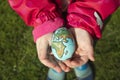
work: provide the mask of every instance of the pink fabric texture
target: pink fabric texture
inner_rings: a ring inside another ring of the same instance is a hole
[[[33,31],[34,39],[35,43],[37,39],[37,38],[41,36],[54,31],[60,27],[64,26],[63,25],[63,20],[60,18],[55,18],[54,20],[50,20],[45,22],[42,24],[35,27]]]
[[[64,22],[62,18],[61,11],[62,11],[61,8],[62,2],[60,2],[64,0],[8,0],[9,3],[13,10],[15,10],[17,14],[21,17],[28,26],[32,26],[34,27],[33,31],[34,41],[35,41],[40,37],[43,35],[48,34],[46,33],[52,32],[63,25],[64,25]],[[94,15],[94,12],[97,12],[100,16],[102,20],[103,21],[117,9],[120,4],[120,0],[68,0],[70,4],[69,4],[67,12],[67,21],[65,21],[69,26],[69,28],[73,27],[74,28],[81,28],[86,30],[95,38],[101,38],[101,31],[99,26],[96,21],[96,19]]]
[[[119,5],[118,6],[118,2],[117,4],[118,0],[85,0],[82,2],[81,0],[77,0],[77,2],[72,3],[68,8],[68,15],[67,17],[68,21],[68,25],[72,26],[70,27],[81,28],[86,30],[95,38],[101,38],[101,31],[99,25],[98,25],[95,17],[94,14],[95,11],[99,13],[102,19],[102,21],[103,21],[117,9]]]

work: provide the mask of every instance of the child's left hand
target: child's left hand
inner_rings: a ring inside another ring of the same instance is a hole
[[[72,68],[80,66],[86,63],[88,63],[86,62],[90,59],[92,61],[94,61],[94,57],[93,44],[93,40],[89,33],[86,31],[82,29],[78,28],[71,28],[70,30],[73,34],[75,36],[76,44],[76,50],[72,58],[65,61],[64,62],[66,65]]]
[[[53,56],[52,54],[51,56],[51,50],[49,50],[49,48],[51,44],[51,40],[53,33],[51,33],[53,32],[49,33],[38,38],[36,42],[36,46],[39,60],[41,61],[41,63],[48,67],[53,69],[58,72],[62,72],[63,71],[67,72],[71,69],[69,67],[62,62],[61,61],[57,61]]]

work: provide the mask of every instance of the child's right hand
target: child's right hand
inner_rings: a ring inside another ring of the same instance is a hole
[[[46,66],[55,70],[58,72],[61,72],[62,70],[66,72],[67,72],[71,69],[62,62],[55,60],[55,59],[51,53],[49,49],[49,48],[51,44],[51,40],[53,33],[49,33],[37,39],[36,44],[37,51],[38,55],[38,57],[41,62],[42,63]]]
[[[94,52],[93,43],[93,39],[89,33],[85,30],[80,28],[70,28],[72,29],[68,29],[73,33],[74,38],[75,36],[76,44],[76,50],[74,54],[71,59],[69,59],[63,62],[66,64],[66,65],[72,68],[78,67],[82,65],[87,63],[89,59],[90,60],[92,61],[96,60],[94,58]]]

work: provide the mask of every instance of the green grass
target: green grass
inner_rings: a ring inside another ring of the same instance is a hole
[[[0,3],[0,80],[45,80],[48,68],[41,64],[38,59],[36,50],[35,45],[35,44],[33,41],[32,33],[32,29],[31,27],[27,27],[21,19],[9,6],[6,0],[1,2]],[[103,34],[103,38],[100,40],[98,42],[95,48],[95,55],[96,61],[94,62],[95,66],[96,73],[95,80],[120,80],[120,37],[120,9],[118,9],[112,16],[110,20],[106,26],[104,31]],[[74,80],[72,79],[76,76],[72,73],[74,72],[72,70],[67,76],[68,80]]]

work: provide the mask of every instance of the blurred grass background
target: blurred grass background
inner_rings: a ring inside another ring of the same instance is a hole
[[[48,68],[41,64],[38,59],[36,50],[35,45],[34,41],[33,43],[32,32],[32,28],[26,26],[19,16],[11,9],[6,0],[2,1],[2,0],[0,2],[0,80],[45,80]],[[118,9],[111,17],[110,21],[107,24],[103,33],[103,35],[102,39],[99,40],[95,48],[95,55],[96,61],[94,62],[95,66],[96,73],[95,80],[120,80],[120,9]],[[67,74],[67,80],[73,80],[74,77],[75,79],[75,75],[73,73],[73,71],[71,71],[71,72]]]

